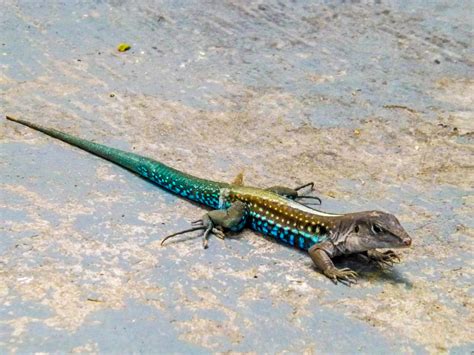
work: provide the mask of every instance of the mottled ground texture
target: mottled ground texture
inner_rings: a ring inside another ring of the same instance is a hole
[[[325,211],[344,212],[378,208],[396,214],[414,239],[413,248],[401,252],[403,262],[388,272],[352,260],[337,263],[353,267],[362,277],[352,288],[335,285],[315,271],[307,255],[247,231],[224,241],[211,238],[209,250],[202,250],[200,240],[188,236],[161,248],[159,239],[203,215],[203,209],[163,191],[123,169],[22,126],[1,119],[0,352],[163,352],[420,353],[469,353],[474,350],[473,287],[474,90],[471,1],[317,2],[177,1],[140,2],[134,5],[127,1],[53,2],[2,0],[0,15],[0,112],[33,121],[109,145],[150,156],[201,177],[230,181],[243,169],[247,184],[262,187],[279,184],[292,186],[314,180]],[[132,49],[122,54],[115,49],[120,42],[131,43]]]

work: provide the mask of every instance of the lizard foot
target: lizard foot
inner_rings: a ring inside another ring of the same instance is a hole
[[[398,263],[400,262],[400,258],[394,251],[390,250],[384,252],[380,252],[376,250],[371,250],[367,252],[367,256],[369,260],[377,264],[381,269],[388,268],[392,267],[394,263]]]
[[[352,284],[358,283],[357,282],[358,273],[354,271],[348,268],[339,269],[335,267],[331,267],[323,271],[324,275],[331,279],[336,285],[338,281],[349,286]]]
[[[304,188],[309,187],[310,187],[311,192],[312,191],[314,190],[314,182],[310,182],[299,186],[293,189],[296,191],[298,191]]]
[[[299,196],[298,191],[307,187],[310,187],[310,191],[314,191],[314,182],[311,182],[294,188],[294,190],[297,194],[294,198],[295,200],[312,199],[316,201],[317,202],[307,202],[304,204],[309,205],[321,205],[322,202],[320,198],[315,196],[305,195],[300,195]]]
[[[233,231],[241,230],[245,225],[247,214],[247,205],[240,201],[236,201],[227,209],[214,210],[207,213],[200,219],[192,222],[191,223],[194,227],[173,234],[163,239],[161,243],[162,245],[168,239],[175,236],[186,233],[198,230],[203,230],[202,237],[202,241],[204,249],[208,249],[208,237],[212,234],[221,239],[225,238],[224,230],[227,229]]]
[[[204,218],[190,223],[196,226],[167,236],[161,241],[161,245],[163,245],[165,241],[173,237],[190,232],[198,230],[203,230],[202,236],[203,240],[203,248],[206,249],[208,248],[208,239],[210,234],[214,235],[221,239],[225,239],[225,234],[220,226],[215,226],[209,218]]]
[[[311,191],[315,190],[314,189],[314,184],[315,183],[311,182],[306,184],[299,186],[295,188],[290,188],[283,186],[275,186],[265,189],[271,191],[278,194],[286,197],[293,200],[315,200],[311,202],[306,201],[301,203],[308,206],[313,205],[321,205],[321,200],[319,197],[308,195],[299,195],[299,191],[309,186]]]

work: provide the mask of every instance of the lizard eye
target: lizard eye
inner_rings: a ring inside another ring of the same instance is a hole
[[[382,232],[382,229],[378,226],[374,224],[373,223],[371,230],[372,228],[373,233],[377,234]]]

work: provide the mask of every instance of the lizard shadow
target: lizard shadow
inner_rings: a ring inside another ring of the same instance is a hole
[[[338,268],[349,268],[357,272],[361,278],[368,280],[377,280],[389,282],[397,284],[402,284],[408,288],[412,288],[412,283],[393,267],[382,269],[374,263],[361,260],[355,255],[336,256],[333,260],[335,264]],[[197,239],[201,241],[202,233],[191,232],[188,234],[184,234],[175,239],[167,241],[169,245],[186,242]],[[273,238],[257,233],[259,237],[263,237],[266,241],[277,244],[283,247],[288,247],[288,245]],[[242,235],[238,232],[226,232],[226,239],[240,239]],[[295,250],[303,255],[308,256],[307,252],[297,249]]]
[[[355,271],[359,274],[359,277],[368,281],[375,280],[390,282],[396,284],[401,284],[408,288],[412,288],[413,285],[411,281],[402,275],[397,269],[393,267],[381,269],[380,267],[373,262],[362,261],[357,255],[344,255],[333,258],[333,260],[336,267],[341,268],[349,268]],[[263,238],[267,241],[273,243],[289,248],[288,244],[282,242],[273,238],[263,235]],[[227,237],[239,239],[240,237],[238,233],[229,233]],[[303,250],[297,249],[295,250],[308,258],[308,253]],[[317,270],[313,263],[311,263],[312,269]],[[258,233],[261,238],[262,235]]]

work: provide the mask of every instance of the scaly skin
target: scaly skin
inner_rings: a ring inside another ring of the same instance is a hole
[[[397,261],[398,257],[394,252],[390,251],[384,254],[376,251],[376,248],[395,248],[406,247],[411,244],[411,239],[395,217],[390,214],[378,211],[370,211],[346,214],[336,214],[319,211],[297,202],[299,188],[295,189],[278,186],[266,189],[243,186],[243,177],[241,173],[232,184],[202,179],[179,171],[152,159],[92,142],[49,128],[26,121],[7,116],[7,119],[29,127],[101,157],[134,172],[171,192],[214,209],[203,216],[202,220],[195,222],[199,225],[188,230],[176,233],[164,239],[190,231],[199,229],[204,230],[203,244],[206,248],[208,237],[211,233],[221,238],[225,237],[224,230],[238,231],[247,226],[260,233],[271,236],[280,241],[308,252],[317,267],[329,278],[335,282],[339,281],[349,284],[355,282],[357,274],[349,269],[337,269],[331,260],[335,256],[349,254],[363,254],[367,258],[386,265]]]

